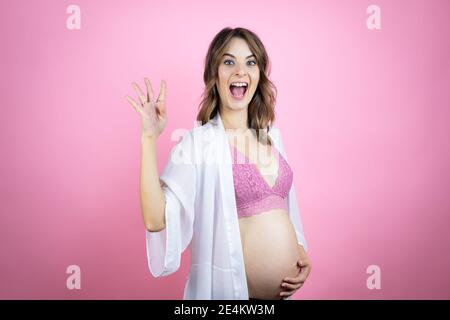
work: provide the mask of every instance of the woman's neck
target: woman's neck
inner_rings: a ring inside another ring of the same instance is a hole
[[[219,109],[220,116],[222,120],[223,125],[226,130],[244,130],[248,129],[247,120],[247,109],[232,111],[221,109],[220,111]]]

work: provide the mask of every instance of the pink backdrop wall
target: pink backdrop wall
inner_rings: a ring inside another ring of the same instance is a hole
[[[203,58],[214,35],[225,26],[242,26],[254,30],[264,42],[272,62],[272,79],[278,87],[277,120],[293,170],[313,269],[304,287],[294,295],[294,299],[382,299],[450,298],[449,218],[450,208],[450,125],[450,36],[450,1],[234,1],[33,1],[1,0],[0,5],[1,63],[0,156],[0,298],[38,299],[181,299],[188,271],[189,257],[185,252],[180,270],[167,278],[154,279],[148,270],[145,252],[145,233],[139,205],[140,118],[125,99],[126,94],[136,96],[130,84],[133,80],[144,86],[143,77],[148,76],[157,92],[160,79],[167,80],[168,126],[158,141],[158,158],[160,173],[174,144],[170,136],[176,129],[193,127],[202,88]],[[66,267],[77,264],[81,269],[81,290],[69,290],[66,286]],[[68,30],[66,8],[73,3],[81,8],[81,30]],[[381,30],[369,30],[366,25],[368,6],[373,4],[381,8]],[[366,268],[372,264],[381,267],[381,289],[368,290]]]

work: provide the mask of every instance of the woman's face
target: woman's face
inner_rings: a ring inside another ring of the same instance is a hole
[[[258,86],[260,71],[255,57],[250,50],[245,40],[240,38],[234,37],[230,41],[221,58],[218,70],[218,77],[216,84],[220,97],[222,107],[230,108],[236,110],[247,108]]]

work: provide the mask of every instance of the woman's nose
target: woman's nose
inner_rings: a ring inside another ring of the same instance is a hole
[[[240,75],[244,75],[246,74],[246,70],[245,66],[244,66],[241,64],[237,64],[237,67],[236,74]]]

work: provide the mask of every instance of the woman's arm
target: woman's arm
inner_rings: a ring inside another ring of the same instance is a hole
[[[142,134],[141,139],[141,167],[140,186],[141,190],[140,194],[141,198],[141,211],[146,229],[152,232],[157,232],[163,230],[165,227],[165,196],[160,184],[157,168],[156,147],[156,137]]]
[[[145,80],[147,91],[145,95],[136,82],[132,83],[140,101],[138,102],[126,95],[128,101],[141,117],[142,128],[141,135],[141,175],[140,179],[141,199],[141,211],[146,229],[153,232],[160,231],[165,228],[165,196],[160,184],[160,181],[157,170],[156,147],[156,139],[161,134],[165,127],[167,122],[167,115],[165,102],[166,86],[165,80],[161,81],[161,89],[158,98],[154,101],[152,85],[147,77]]]
[[[154,277],[166,276],[179,269],[182,252],[187,248],[193,236],[195,203],[197,185],[196,172],[196,163],[191,157],[193,150],[194,142],[192,134],[185,134],[181,140],[175,145],[170,154],[169,159],[160,176],[157,171],[156,146],[157,138],[165,128],[167,120],[167,114],[165,102],[165,96],[166,86],[165,81],[161,81],[161,88],[159,96],[155,102],[153,98],[153,91],[149,80],[145,78],[147,89],[146,96],[135,82],[133,85],[139,98],[140,104],[127,96],[128,100],[135,110],[140,114],[142,122],[141,143],[141,173],[140,182],[141,210],[146,230],[146,247],[148,266],[151,273]]]

